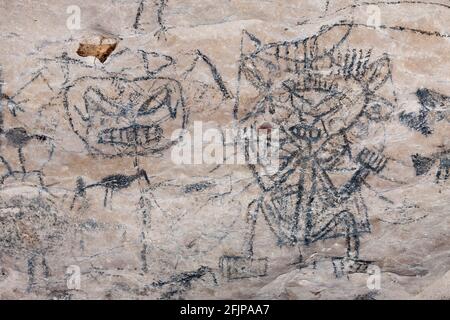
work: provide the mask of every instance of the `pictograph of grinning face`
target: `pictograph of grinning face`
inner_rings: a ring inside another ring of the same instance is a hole
[[[91,153],[107,156],[138,155],[157,153],[169,148],[175,142],[169,139],[173,130],[184,127],[187,118],[180,84],[175,80],[167,78],[135,79],[131,80],[118,77],[82,77],[75,81],[66,94],[64,101],[70,124],[75,133],[82,139]]]

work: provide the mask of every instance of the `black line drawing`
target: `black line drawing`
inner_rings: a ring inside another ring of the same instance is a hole
[[[54,203],[48,198],[40,196],[34,197],[28,197],[21,195],[17,195],[10,197],[0,197],[0,227],[0,254],[20,258],[26,257],[26,266],[28,278],[27,292],[42,289],[42,287],[46,287],[48,279],[51,275],[51,270],[48,265],[46,256],[56,248],[62,239],[68,228],[67,221],[58,211]]]
[[[219,263],[219,267],[221,270],[223,275],[229,280],[249,278],[266,276],[268,268],[268,258],[263,258],[255,259],[250,257],[234,256],[221,256]]]
[[[179,138],[173,140],[168,135],[173,129],[185,129],[188,122],[190,111],[186,103],[185,90],[180,81],[188,82],[189,90],[199,91],[198,95],[202,95],[203,90],[210,90],[209,84],[186,80],[192,74],[200,59],[208,68],[216,88],[224,100],[231,99],[231,94],[214,63],[203,53],[197,50],[193,55],[193,62],[179,79],[167,76],[176,65],[176,61],[173,57],[158,53],[141,50],[133,52],[127,48],[110,55],[104,69],[99,71],[101,75],[84,75],[72,80],[70,72],[67,72],[61,95],[63,103],[71,128],[83,142],[90,154],[105,157],[110,157],[158,155],[172,146],[182,138],[181,132]],[[127,61],[131,58],[139,64],[129,70],[125,67],[109,71],[114,66],[123,66],[119,61]],[[62,57],[60,62],[65,66],[76,64],[83,68],[87,66],[67,57]],[[195,82],[196,87],[190,87]]]
[[[147,0],[140,0],[138,8],[136,13],[135,20],[133,24],[133,28],[136,29],[138,29],[140,26],[140,22],[142,13],[144,9],[144,5],[146,1]]]
[[[198,49],[196,53],[198,57],[195,58],[193,66],[190,68],[194,68],[198,58],[200,58],[207,64],[211,71],[213,77],[218,87],[222,93],[224,99],[229,99],[233,97],[227,88],[219,72],[216,67],[210,59],[204,54],[199,50]]]
[[[429,171],[435,162],[436,160],[430,157],[428,157],[422,156],[418,154],[415,154],[411,156],[411,157],[415,170],[416,175],[419,176],[423,175],[429,172]]]
[[[6,101],[6,107],[15,118],[19,112],[22,113],[26,111],[22,105],[30,101],[26,100],[19,100],[18,98],[21,94],[21,93],[26,91],[34,82],[40,79],[43,79],[43,75],[42,73],[43,69],[39,69],[31,74],[31,79],[21,86],[15,93],[11,94],[7,94],[3,92],[0,99]]]
[[[44,168],[51,160],[54,154],[55,148],[55,144],[52,137],[44,134],[32,133],[22,126],[14,123],[19,113],[24,113],[25,109],[23,105],[29,101],[20,98],[21,94],[25,91],[36,81],[42,78],[42,69],[32,73],[31,79],[24,84],[16,91],[12,94],[8,95],[3,90],[3,81],[1,75],[1,66],[0,69],[0,148],[2,149],[0,155],[0,187],[3,187],[8,179],[11,179],[23,182],[34,177],[38,179],[37,183],[41,190],[48,192],[48,188],[44,182]],[[39,150],[44,153],[45,160],[40,164],[32,163],[28,157],[34,157]],[[12,116],[12,123],[6,120],[8,115]],[[4,99],[6,102],[5,109],[3,103]],[[10,114],[5,114],[8,110]]]
[[[183,190],[184,192],[185,193],[200,192],[209,188],[216,185],[216,184],[210,181],[206,181],[202,182],[191,184],[184,186]]]
[[[402,0],[398,1],[375,1],[371,2],[367,1],[363,1],[349,5],[347,5],[334,11],[327,14],[327,16],[335,14],[348,9],[371,5],[382,6],[386,6],[411,5],[415,5],[438,6],[446,9],[450,9],[449,5],[437,2],[433,2],[414,0]]]
[[[346,258],[340,257],[333,257],[332,260],[334,272],[337,278],[345,277],[346,275],[348,279],[348,274],[353,273],[366,273],[368,268],[373,262],[374,261],[358,260],[354,260],[352,264],[347,263],[347,262]]]
[[[396,103],[378,93],[383,87],[391,88],[391,72],[390,59],[386,54],[376,59],[371,58],[372,50],[365,51],[354,48],[343,48],[352,31],[353,24],[338,24],[324,27],[314,36],[301,40],[264,44],[252,34],[243,31],[237,93],[234,115],[241,125],[258,127],[261,123],[271,123],[280,130],[280,170],[271,176],[255,165],[248,165],[261,191],[261,196],[249,203],[247,220],[249,228],[243,250],[243,259],[252,259],[256,223],[259,216],[263,215],[270,229],[276,235],[278,246],[307,246],[317,241],[332,238],[346,238],[347,250],[345,257],[334,257],[335,266],[341,269],[335,275],[364,269],[368,262],[359,259],[360,236],[371,231],[366,207],[361,191],[370,175],[377,175],[384,169],[388,160],[383,154],[384,142],[370,147],[356,143],[367,136],[368,126],[373,125],[384,129],[384,124],[390,117]],[[244,81],[259,92],[258,101],[251,107],[240,104],[241,88]],[[337,182],[333,177],[336,173],[345,176],[345,182]],[[392,88],[391,99],[395,101],[395,93]]]
[[[159,29],[153,34],[159,41],[162,37],[165,41],[167,40],[166,35],[169,28],[166,26],[166,22],[164,16],[166,10],[168,5],[168,0],[155,0],[156,10],[156,18]],[[133,29],[137,30],[142,28],[142,15],[146,9],[147,0],[140,0],[136,13],[135,18],[133,25]]]
[[[385,209],[385,213],[386,217],[378,218],[382,222],[394,225],[404,225],[418,222],[426,218],[430,214],[417,210],[421,208],[417,204],[413,204],[405,199],[400,206],[394,207],[390,207]]]
[[[446,121],[450,123],[450,97],[444,95],[429,89],[423,88],[417,90],[416,94],[421,104],[421,107],[418,114],[416,113],[408,113],[402,112],[399,118],[402,123],[412,129],[418,131],[424,135],[427,136],[433,133],[433,127],[437,122]]]
[[[185,83],[187,83],[189,94],[194,93],[196,102],[208,99],[202,96],[202,90],[209,91],[211,86],[215,86],[213,91],[223,100],[232,98],[217,68],[206,55],[197,51],[188,55],[194,60],[190,68],[183,73],[179,81],[176,75],[176,58],[156,52],[147,52],[143,50],[132,51],[128,49],[122,49],[110,55],[99,75],[84,75],[72,80],[72,74],[68,68],[66,80],[61,94],[67,117],[71,128],[84,144],[88,152],[94,157],[109,158],[123,157],[133,159],[133,166],[138,174],[132,176],[110,175],[98,182],[86,185],[80,177],[77,182],[71,208],[75,208],[76,199],[86,200],[87,189],[100,187],[105,189],[104,206],[107,207],[108,193],[111,197],[116,190],[129,187],[132,181],[136,181],[139,187],[140,197],[135,209],[137,215],[142,219],[141,232],[138,240],[143,244],[140,252],[141,270],[145,275],[150,269],[147,259],[149,248],[148,241],[151,224],[151,210],[159,206],[151,192],[152,188],[140,164],[140,157],[158,157],[166,150],[180,141],[189,120],[190,110],[187,105]],[[212,78],[209,85],[185,79],[195,73],[194,69],[200,60],[208,67]],[[65,65],[78,65],[88,72],[90,69],[65,57],[61,62]],[[173,137],[172,130],[182,129],[177,138]],[[129,64],[131,58],[137,64]],[[148,183],[141,185],[141,180]]]
[[[0,155],[0,167],[3,167],[3,173],[0,177],[0,186],[4,185],[5,181],[10,178],[17,180],[24,181],[32,176],[36,176],[41,189],[48,192],[48,189],[44,182],[44,174],[43,170],[46,164],[52,159],[55,148],[52,138],[48,136],[39,134],[29,134],[25,128],[21,127],[15,127],[8,129],[0,129],[0,137],[3,137],[5,141],[4,149],[9,148],[16,151],[18,162],[8,161],[8,157],[6,154]],[[41,166],[37,167],[28,165],[24,150],[28,148],[32,148],[41,147],[47,149],[47,159]]]
[[[69,117],[70,124],[73,130],[85,144],[87,148],[91,153],[109,157],[129,155],[130,156],[140,156],[152,153],[158,153],[171,147],[174,143],[169,137],[164,136],[164,125],[169,121],[181,118],[180,128],[184,128],[188,115],[185,109],[181,86],[177,80],[162,78],[135,79],[131,80],[118,77],[87,77],[76,80],[69,86],[64,100],[64,104]],[[83,101],[85,105],[79,106],[73,101]],[[75,94],[71,88],[78,89]],[[78,91],[81,86],[82,92]],[[81,92],[82,97],[78,97]]]
[[[449,178],[450,168],[450,151],[448,151],[444,153],[441,153],[439,160],[439,167],[436,174],[436,180],[438,183],[442,180],[446,180]]]
[[[170,77],[161,76],[161,72],[175,64],[175,60],[167,55],[141,50],[134,52],[128,49],[124,49],[110,55],[101,76],[88,75],[72,80],[69,72],[62,98],[67,117],[71,128],[84,144],[88,152],[93,156],[99,156],[103,158],[130,157],[137,174],[130,176],[112,174],[93,184],[85,185],[82,179],[78,179],[71,207],[73,210],[75,202],[78,198],[84,199],[89,188],[101,187],[105,188],[104,206],[107,206],[108,193],[112,196],[116,190],[128,188],[133,181],[137,181],[140,197],[135,211],[142,220],[140,240],[142,244],[141,257],[141,270],[146,274],[149,270],[147,260],[148,247],[147,240],[150,226],[150,214],[153,201],[149,186],[149,180],[144,170],[140,165],[140,157],[147,156],[157,157],[181,139],[183,130],[179,133],[178,140],[172,136],[172,131],[177,129],[185,129],[190,112],[186,106],[183,90],[180,82]],[[129,59],[138,62],[130,65]],[[145,181],[147,188],[140,181]],[[125,65],[121,61],[129,61]]]
[[[75,201],[78,197],[85,198],[87,190],[91,188],[105,188],[104,206],[107,207],[108,193],[110,194],[110,201],[112,202],[113,193],[119,190],[127,188],[136,180],[141,178],[145,179],[146,183],[150,186],[150,181],[145,170],[141,169],[134,175],[128,175],[120,174],[110,175],[102,179],[98,182],[86,185],[84,181],[80,176],[77,180],[77,186],[74,197],[72,202],[71,209],[73,209]]]
[[[233,95],[223,79],[217,66],[209,56],[199,50],[195,50],[187,53],[188,61],[192,59],[192,61],[188,66],[180,75],[180,79],[183,84],[184,92],[189,92],[186,98],[191,106],[196,106],[196,112],[200,112],[204,115],[212,115],[219,110],[226,108],[228,103],[233,100]],[[199,75],[210,75],[211,78],[205,79],[204,76]]]
[[[205,266],[201,266],[201,267],[194,271],[189,272],[185,272],[172,276],[166,280],[160,280],[152,283],[148,288],[159,288],[165,291],[161,296],[161,299],[182,299],[184,293],[192,288],[193,283],[200,280],[205,281],[209,280],[214,284],[212,285],[217,285],[217,280],[215,275],[211,268]]]
[[[450,97],[433,90],[425,88],[421,88],[416,91],[416,95],[421,105],[419,112],[417,113],[412,112],[408,113],[402,112],[399,117],[400,122],[410,128],[419,132],[425,136],[429,136],[433,134],[435,128],[438,123],[445,121],[450,124]],[[450,164],[449,150],[443,150],[430,155],[426,155],[414,154],[410,156],[417,176],[422,176],[428,174],[437,161],[439,163],[436,173],[436,183],[447,180],[449,176]],[[447,147],[442,145],[442,148]]]
[[[428,156],[425,156],[417,154],[412,155],[411,157],[415,170],[417,176],[422,176],[428,174],[428,173],[438,161],[438,164],[435,177],[436,177],[436,183],[444,181],[449,179],[450,173],[450,150],[446,150],[444,151],[438,152]]]
[[[157,21],[159,26],[159,30],[155,32],[154,36],[159,39],[162,37],[166,40],[167,40],[166,35],[168,29],[165,22],[164,16],[164,12],[167,8],[168,0],[159,0],[157,12]]]

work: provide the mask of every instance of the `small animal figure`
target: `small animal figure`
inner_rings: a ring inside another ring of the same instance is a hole
[[[433,134],[433,126],[436,122],[445,121],[450,122],[450,97],[426,88],[417,89],[416,95],[421,105],[419,113],[408,113],[402,112],[400,115],[400,122],[412,129],[420,132],[426,136]]]
[[[163,294],[162,294],[160,299],[164,300],[173,299],[183,299],[183,294],[192,288],[193,283],[199,280],[205,281],[209,280],[215,285],[217,285],[217,280],[215,275],[213,271],[208,266],[202,266],[194,271],[180,273],[172,276],[166,280],[161,280],[153,282],[150,286],[146,286],[147,289],[154,288],[160,288],[164,290]],[[207,276],[211,276],[208,279]]]
[[[77,185],[71,208],[72,210],[77,197],[86,197],[86,190],[91,188],[100,187],[105,189],[104,206],[105,208],[107,204],[108,193],[110,193],[110,201],[112,201],[114,191],[128,188],[136,179],[144,178],[148,185],[150,185],[150,182],[146,172],[144,169],[139,169],[136,174],[132,175],[117,174],[104,177],[101,181],[87,185],[85,184],[83,179],[80,176],[77,180]]]
[[[436,173],[436,183],[443,181],[448,180],[450,173],[450,150],[439,152],[427,157],[417,154],[411,156],[411,157],[417,176],[422,176],[428,174],[429,172],[438,161],[439,163]]]
[[[5,155],[0,155],[0,166],[3,167],[5,173],[0,175],[0,185],[3,185],[5,180],[8,178],[20,179],[23,181],[30,176],[34,175],[38,177],[40,186],[43,190],[47,190],[43,180],[43,168],[51,159],[53,155],[55,147],[51,137],[39,134],[31,134],[27,132],[27,130],[21,127],[17,127],[6,130],[0,129],[0,138],[5,140],[4,148],[12,148],[16,153],[17,151],[18,162],[13,160],[11,162]],[[26,158],[24,150],[28,148],[41,148],[46,154],[47,159],[44,165],[38,166],[32,164],[28,165],[26,160],[33,160]]]

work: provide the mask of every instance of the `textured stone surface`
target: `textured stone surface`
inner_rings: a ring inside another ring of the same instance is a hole
[[[311,299],[450,299],[449,183],[450,61],[450,5],[447,0],[378,2],[319,0],[260,1],[256,0],[208,1],[149,0],[51,1],[1,1],[0,45],[0,299],[139,299],[222,298]],[[281,143],[279,171],[267,174],[261,164],[176,164],[172,153],[201,122],[202,129],[249,128],[278,129]]]

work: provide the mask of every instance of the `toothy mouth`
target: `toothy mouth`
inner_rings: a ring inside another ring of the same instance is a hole
[[[151,145],[153,143],[157,143],[161,139],[162,133],[162,128],[157,125],[150,126],[134,124],[128,127],[116,128],[110,128],[102,130],[98,135],[98,143],[101,144],[117,145],[122,146],[139,146],[143,147]]]

